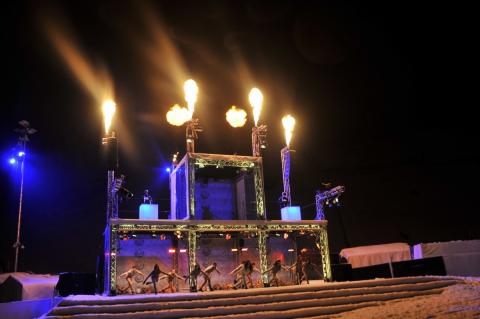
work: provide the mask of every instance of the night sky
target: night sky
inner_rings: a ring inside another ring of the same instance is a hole
[[[122,217],[133,217],[146,187],[164,212],[169,208],[168,175],[164,172],[174,152],[184,153],[184,129],[168,125],[164,114],[175,103],[183,104],[183,80],[196,79],[200,91],[195,113],[204,128],[196,145],[197,152],[250,155],[252,118],[248,100],[249,89],[257,85],[266,96],[260,122],[268,125],[268,147],[263,156],[268,219],[279,219],[278,198],[282,190],[280,152],[284,144],[281,117],[289,112],[298,119],[293,138],[292,195],[294,204],[302,206],[304,218],[314,218],[314,194],[323,181],[346,186],[341,207],[327,210],[331,251],[336,252],[345,247],[402,241],[412,243],[480,238],[477,203],[479,170],[476,149],[477,118],[473,115],[479,98],[466,98],[472,90],[473,60],[468,46],[479,37],[472,34],[474,20],[468,17],[468,8],[409,2],[388,3],[296,1],[102,1],[29,2],[1,4],[1,36],[2,90],[0,124],[0,149],[3,161],[0,172],[1,214],[0,260],[3,269],[12,269],[18,204],[20,169],[6,163],[16,142],[17,121],[27,119],[38,131],[29,142],[26,166],[24,209],[20,270],[47,273],[66,271],[94,271],[96,255],[101,251],[105,214],[106,175],[101,144],[103,129],[99,101],[110,92],[118,107],[114,125],[120,144],[120,171],[127,176],[127,186],[136,196],[120,208]],[[234,130],[225,121],[225,111],[233,104],[249,112],[248,125]]]

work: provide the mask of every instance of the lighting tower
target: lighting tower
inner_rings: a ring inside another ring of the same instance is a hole
[[[102,144],[106,147],[107,161],[107,209],[106,213],[107,225],[110,218],[118,218],[118,212],[116,203],[116,196],[114,196],[115,182],[115,171],[118,167],[118,141],[115,132],[110,130],[113,117],[116,111],[116,104],[111,100],[105,100],[102,106],[102,110],[104,117],[105,133],[105,137],[102,138]]]
[[[21,162],[21,179],[19,201],[18,218],[17,229],[17,233],[16,242],[12,245],[15,250],[14,272],[17,272],[18,268],[19,249],[23,249],[25,247],[21,244],[20,240],[21,218],[22,214],[23,194],[25,162],[26,152],[26,144],[29,140],[28,136],[33,134],[38,131],[32,128],[31,129],[29,122],[25,120],[18,122],[21,127],[14,130],[19,133],[19,144],[21,147],[21,152],[20,150],[19,155]]]
[[[336,187],[323,191],[317,190],[315,198],[316,208],[316,215],[315,220],[325,220],[324,209],[325,204],[329,205],[330,200],[334,204],[338,204],[340,195],[345,192],[345,186],[336,186]]]

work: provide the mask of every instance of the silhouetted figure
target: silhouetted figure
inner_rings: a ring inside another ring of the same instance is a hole
[[[134,294],[135,292],[133,288],[133,279],[136,273],[144,276],[146,275],[144,274],[136,268],[136,265],[133,265],[128,271],[120,275],[120,277],[121,277],[125,276],[128,284],[128,286],[127,290],[130,290],[131,294]]]
[[[211,285],[211,274],[215,271],[219,274],[221,273],[218,271],[216,262],[214,262],[203,270],[203,274],[204,280],[203,284],[202,284],[199,289],[201,292],[203,288],[207,283],[208,285],[208,287],[209,291],[213,291],[213,289]]]
[[[170,272],[165,274],[166,275],[159,278],[162,279],[167,279],[167,286],[166,286],[163,288],[162,288],[161,292],[165,292],[168,290],[172,293],[176,292],[174,285],[173,286],[174,280],[175,278],[182,279],[183,279],[181,276],[176,273],[175,269],[172,269]]]
[[[143,282],[144,285],[148,279],[151,278],[151,282],[147,284],[153,284],[154,292],[156,295],[157,293],[157,289],[156,285],[159,279],[159,276],[161,273],[166,275],[168,274],[162,271],[161,271],[157,263],[156,265],[155,263],[154,268],[151,273],[147,276]]]

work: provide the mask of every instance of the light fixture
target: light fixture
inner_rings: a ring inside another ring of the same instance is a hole
[[[22,157],[25,156],[25,152],[23,151],[19,151],[18,153],[18,157]]]
[[[294,252],[294,250],[295,249],[292,248],[288,249],[288,252]]]
[[[182,253],[186,253],[187,250],[185,249],[180,249],[179,252]]]
[[[236,248],[232,248],[231,250],[232,252],[236,252],[239,250]]]
[[[245,247],[240,250],[242,251],[248,251],[248,248]]]
[[[173,254],[177,251],[174,249],[168,249],[168,253],[171,254]]]
[[[9,160],[9,164],[13,165],[17,162],[15,158],[10,158]]]

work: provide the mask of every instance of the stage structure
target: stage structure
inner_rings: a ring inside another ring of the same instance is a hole
[[[337,186],[331,189],[323,191],[318,190],[315,197],[316,209],[316,220],[325,220],[324,205],[330,205],[330,200],[334,204],[339,204],[339,198],[345,191],[345,186]]]
[[[166,116],[170,124],[179,126],[187,123],[187,152],[179,162],[174,154],[170,176],[171,207],[168,219],[120,219],[117,214],[107,211],[108,222],[105,233],[105,256],[104,293],[110,295],[126,292],[125,281],[122,276],[134,268],[138,275],[134,276],[137,292],[148,293],[150,288],[145,285],[144,278],[156,264],[164,271],[173,271],[184,276],[191,273],[198,265],[203,269],[214,263],[218,264],[221,274],[215,274],[212,280],[216,283],[215,289],[232,289],[233,276],[228,273],[247,259],[259,267],[258,281],[249,285],[257,287],[268,286],[269,279],[267,271],[274,261],[279,260],[286,266],[294,264],[301,249],[297,242],[315,241],[315,252],[321,259],[321,277],[329,282],[332,278],[329,256],[327,229],[327,220],[267,220],[265,201],[262,160],[259,150],[265,146],[266,125],[257,126],[263,96],[258,89],[252,91],[249,98],[254,109],[255,125],[252,131],[252,144],[254,156],[196,153],[190,138],[196,138],[195,128],[190,126],[192,122],[193,109],[198,89],[192,82],[185,87],[188,109],[175,105]],[[188,276],[188,285],[182,281],[177,281],[173,289],[177,291],[182,290],[197,291],[196,277]],[[294,283],[293,273],[283,272],[279,278],[284,284]]]

